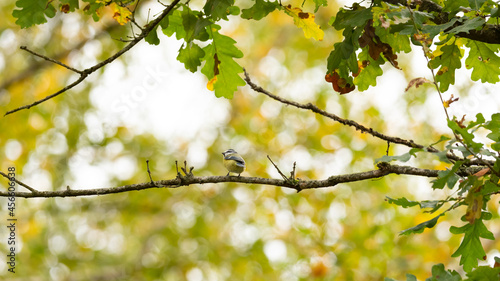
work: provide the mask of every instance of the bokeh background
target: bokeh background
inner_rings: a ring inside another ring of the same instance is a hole
[[[462,239],[449,233],[450,225],[460,226],[465,209],[458,209],[446,215],[435,228],[415,236],[398,236],[400,231],[433,217],[416,209],[405,209],[390,205],[385,200],[386,196],[413,199],[443,199],[455,191],[432,191],[428,178],[394,176],[298,193],[292,190],[278,187],[236,184],[196,185],[174,189],[156,189],[112,195],[75,198],[17,199],[17,266],[15,275],[7,272],[6,255],[0,255],[0,279],[24,280],[382,280],[386,276],[403,280],[408,272],[422,279],[429,277],[431,266],[438,263],[459,271],[458,260],[450,258]],[[187,161],[196,176],[225,175],[220,152],[232,147],[245,157],[248,167],[243,176],[280,178],[267,158],[268,154],[283,171],[290,171],[296,161],[298,178],[323,179],[328,176],[374,169],[374,160],[384,155],[387,149],[385,142],[309,112],[285,106],[251,90],[248,86],[240,87],[232,100],[219,99],[206,89],[207,80],[199,73],[193,74],[176,61],[177,52],[183,43],[159,33],[161,44],[155,47],[143,42],[72,90],[36,107],[0,118],[0,171],[15,166],[18,179],[40,190],[82,189],[118,186],[149,181],[145,160],[150,160],[153,179],[175,178],[175,161]],[[325,81],[326,59],[334,44],[343,38],[328,23],[342,5],[351,5],[353,1],[329,1],[329,6],[318,11],[316,21],[326,33],[323,42],[306,39],[290,17],[278,10],[259,22],[230,17],[230,22],[222,23],[222,33],[234,38],[245,55],[239,62],[257,84],[276,94],[301,103],[311,102],[341,117],[351,119],[389,135],[410,139],[422,144],[430,144],[449,134],[439,98],[432,87],[425,86],[405,92],[406,84],[414,77],[431,77],[421,50],[416,46],[411,54],[397,54],[401,71],[386,64],[375,88],[340,96]],[[110,10],[105,10],[99,23],[80,13],[58,14],[46,24],[24,30],[15,25],[12,15],[15,0],[0,1],[0,107],[3,112],[30,103],[54,92],[78,78],[74,74],[59,66],[47,63],[19,49],[21,45],[79,69],[83,69],[109,57],[125,45],[117,39],[130,36],[130,26],[120,26],[114,21]],[[471,82],[469,71],[463,70],[457,74],[457,82],[446,94],[461,98],[450,109],[451,115],[471,117],[481,111],[487,118],[499,109],[498,86]],[[144,24],[163,8],[157,1],[142,1],[135,17]],[[432,156],[420,155],[409,163],[423,168],[442,169],[448,167]],[[495,217],[487,226],[498,238],[500,234],[498,202],[492,199],[489,208]],[[483,241],[490,265],[500,246],[497,241]],[[7,251],[7,230],[0,227],[0,248],[3,254]],[[2,221],[7,220],[7,199],[0,198]],[[390,146],[390,154],[396,155],[408,152],[406,147]],[[203,0],[190,1],[192,9],[203,7]],[[236,1],[240,8],[250,8],[252,1]],[[315,9],[308,1],[302,9],[311,12]],[[0,188],[6,189],[9,181],[1,179]],[[284,1],[295,6],[300,6],[303,1]]]

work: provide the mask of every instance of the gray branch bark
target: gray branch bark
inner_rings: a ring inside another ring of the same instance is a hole
[[[32,198],[74,197],[104,195],[156,188],[175,188],[197,184],[213,184],[229,182],[235,182],[245,184],[254,184],[284,187],[294,189],[298,192],[309,189],[323,188],[332,187],[342,183],[354,182],[380,178],[391,174],[421,176],[426,177],[437,177],[439,170],[424,169],[407,166],[391,165],[385,162],[377,164],[379,169],[356,173],[339,175],[335,175],[323,180],[280,179],[276,179],[252,177],[222,176],[218,176],[196,177],[191,174],[184,176],[178,175],[175,179],[162,180],[123,186],[103,188],[87,189],[80,189],[76,190],[72,189],[49,191],[39,191],[35,188],[31,188],[30,192],[15,192],[15,197]],[[0,191],[0,197],[11,197],[12,195],[5,191]],[[25,186],[25,184],[16,180],[18,184]],[[4,177],[8,178],[4,173],[0,173]]]

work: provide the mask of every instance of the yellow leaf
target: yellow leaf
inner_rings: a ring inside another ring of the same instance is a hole
[[[314,22],[315,16],[314,14],[310,13],[303,12],[300,8],[293,8],[289,5],[285,7],[285,12],[289,15],[294,19],[294,24],[298,27],[303,29],[304,34],[306,38],[313,38],[319,41],[323,40],[324,33],[316,23]]]
[[[117,3],[112,3],[111,6],[112,12],[113,10],[113,19],[114,19],[121,25],[123,25],[130,21],[130,18],[132,13],[126,7],[122,7],[116,4]]]
[[[207,84],[207,89],[211,91],[214,91],[214,85],[217,80],[217,76],[214,76]]]

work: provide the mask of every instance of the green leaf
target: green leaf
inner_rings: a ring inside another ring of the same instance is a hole
[[[69,12],[73,12],[77,9],[79,8],[79,4],[78,0],[60,0],[60,6],[59,4],[60,9],[63,5],[67,4],[69,8]]]
[[[495,113],[497,114],[493,114],[492,117],[491,121],[488,121],[484,127],[491,131],[487,136],[490,139],[496,142],[500,142],[500,113]]]
[[[472,128],[476,126],[481,125],[485,123],[485,119],[482,113],[478,113],[477,115],[476,113],[476,121],[471,121],[467,126],[468,129]]]
[[[432,219],[419,224],[411,228],[404,230],[400,232],[400,235],[407,235],[421,233],[423,232],[425,228],[433,228],[436,224],[438,220],[443,214],[440,214]]]
[[[461,33],[469,33],[470,30],[474,30],[480,27],[485,24],[485,20],[481,17],[469,18],[465,16],[461,19],[463,20],[462,24],[457,26],[450,30],[445,33],[449,33],[454,34]]]
[[[379,158],[375,159],[375,163],[384,162],[389,162],[397,160],[398,161],[402,162],[406,162],[410,160],[411,159],[411,155],[410,153],[406,153],[398,156],[391,156],[385,155]]]
[[[476,153],[480,151],[480,150],[484,145],[481,143],[476,142],[472,139],[474,139],[474,135],[465,128],[460,127],[455,120],[448,120],[448,127],[463,138],[463,140],[469,149]],[[467,151],[466,151],[466,153],[471,153]]]
[[[446,136],[442,135],[439,140],[431,144],[430,146],[433,146],[438,144],[444,141],[447,141],[451,139],[452,138],[450,138]]]
[[[212,21],[202,16],[201,12],[196,11],[192,11],[189,7],[183,6],[183,11],[175,10],[168,16],[163,19],[160,23],[160,25],[164,34],[170,37],[175,33],[178,40],[183,39],[188,43],[195,39],[206,41],[210,39],[208,34],[206,30],[206,27],[212,24]]]
[[[390,7],[390,11],[391,12],[387,13],[387,17],[391,19],[395,17],[401,19],[397,21],[400,22],[405,22],[410,21],[417,25],[420,29],[422,29],[425,23],[429,21],[433,18],[432,14],[416,10],[413,10],[412,13],[406,8],[402,6],[398,6],[387,4],[388,7]]]
[[[440,65],[440,68],[436,75],[436,79],[439,83],[439,87],[442,92],[448,91],[449,85],[455,84],[455,71],[461,68],[461,59],[463,55],[463,50],[458,47],[455,43],[456,40],[453,40],[453,43],[449,45],[447,44],[441,46],[440,51],[442,51],[442,54],[434,58],[430,62],[430,67],[434,69],[438,68]]]
[[[396,199],[391,198],[386,196],[387,200],[390,204],[394,204],[405,208],[416,206],[421,204],[420,203],[416,201],[411,201],[404,197]]]
[[[256,0],[254,5],[250,8],[246,9],[243,9],[241,14],[241,18],[246,19],[250,19],[259,20],[265,17],[270,13],[274,11],[280,5],[276,2],[269,2],[262,0]]]
[[[446,184],[451,190],[454,187],[459,178],[459,177],[456,173],[460,167],[463,163],[463,161],[457,161],[452,167],[450,170],[446,169],[448,170],[438,172],[438,178],[432,181],[433,185],[432,186],[433,189],[443,189]]]
[[[208,0],[205,4],[204,8],[203,8],[206,15],[210,17],[215,21],[217,21],[220,19],[228,20],[227,15],[230,13],[229,8],[234,5],[234,0]]]
[[[354,79],[354,85],[358,86],[358,90],[361,91],[367,90],[371,86],[376,86],[376,78],[382,75],[383,71],[380,66],[381,64],[385,63],[381,56],[378,61],[374,61],[368,54],[368,47],[365,47],[358,57],[359,61],[365,61],[369,62],[367,66],[361,70],[359,74]]]
[[[195,44],[191,42],[192,43],[188,43],[186,47],[183,46],[179,51],[179,53],[177,57],[177,60],[185,64],[185,68],[194,73],[201,64],[201,60],[205,55],[205,53],[202,48]]]
[[[375,159],[375,163],[384,162],[390,162],[396,160],[402,162],[406,162],[410,160],[411,158],[411,156],[416,157],[416,153],[424,150],[420,148],[411,148],[410,151],[404,154],[397,156],[391,156],[385,155],[379,158]]]
[[[316,6],[315,9],[314,13],[315,11],[315,14],[318,10],[320,6],[322,6],[326,7],[328,4],[327,0],[313,0]]]
[[[484,187],[480,189],[479,193],[483,195],[486,195],[497,192],[500,190],[500,186],[499,185],[494,183],[491,181],[487,181],[484,185]]]
[[[447,201],[445,200],[434,200],[414,201],[408,200],[408,199],[404,197],[396,199],[393,199],[389,197],[386,197],[388,202],[392,204],[398,205],[404,207],[402,208],[407,208],[415,206],[419,205],[418,206],[422,209],[426,208],[430,208],[433,210],[427,211],[425,212],[429,213],[433,213],[443,206]]]
[[[106,4],[106,2],[105,1],[95,0],[83,0],[83,2],[87,2],[88,4],[84,7],[85,14],[90,15],[91,15],[93,19],[95,22],[99,21],[100,17],[100,9],[104,7]]]
[[[476,219],[473,224],[469,223],[459,228],[454,226],[450,227],[450,232],[454,234],[464,234],[464,237],[459,247],[452,255],[452,257],[457,257],[461,256],[460,265],[463,265],[466,272],[469,272],[478,265],[478,259],[483,260],[487,257],[479,238],[494,240],[494,235],[486,227],[483,222],[483,219],[488,220],[493,216],[489,213],[483,212],[480,219]],[[465,221],[465,218],[461,219]]]
[[[500,17],[500,9],[497,7],[495,7],[491,9],[491,16],[492,18],[496,17]]]
[[[437,264],[432,267],[432,277],[425,280],[428,281],[458,281],[462,280],[462,279],[459,273],[455,271],[445,270],[445,268],[443,264]]]
[[[200,33],[205,33],[205,27],[213,23],[210,20],[200,17],[200,13],[191,11],[189,8],[185,7],[182,13],[182,23],[184,28],[185,34],[185,38],[183,39],[187,42],[190,42],[196,38],[197,38]]]
[[[405,281],[417,281],[417,280],[416,276],[407,273],[406,276],[407,280]]]
[[[410,53],[412,50],[409,38],[407,36],[392,32],[390,29],[380,28],[378,28],[374,31],[376,31],[376,35],[379,36],[380,40],[385,43],[389,44],[393,49],[394,53],[397,53],[402,51],[406,53]]]
[[[56,14],[56,10],[49,1],[47,4],[47,0],[16,0],[16,6],[22,9],[15,9],[12,14],[16,19],[17,17],[16,24],[23,28],[27,28],[31,26],[46,23],[47,21],[46,17],[53,18]]]
[[[483,82],[495,83],[499,81],[500,69],[498,66],[500,65],[500,58],[494,53],[498,50],[490,48],[495,45],[486,44],[481,42],[469,40],[467,45],[470,49],[469,55],[465,61],[467,69],[473,69],[471,77],[472,81],[478,81],[480,78],[482,83]]]
[[[234,93],[237,89],[237,87],[245,85],[244,81],[238,74],[243,72],[243,68],[239,64],[235,62],[234,58],[239,58],[243,57],[243,53],[233,45],[237,42],[229,37],[221,34],[216,30],[212,28],[213,39],[213,43],[204,48],[205,54],[204,60],[207,61],[201,71],[209,80],[207,88],[215,90],[215,96],[218,97],[232,98]]]
[[[469,5],[468,0],[455,0],[453,1],[447,1],[445,7],[444,5],[443,10],[444,12],[448,12],[453,15],[454,15],[463,9],[462,8],[462,7],[466,7]]]
[[[360,7],[359,9],[355,10],[348,10],[341,8],[337,14],[333,26],[338,30],[347,29],[351,29],[355,27],[360,27],[365,25],[367,21],[373,17],[371,9],[364,8]]]
[[[429,38],[433,38],[437,35],[441,33],[443,30],[443,32],[454,25],[458,20],[459,19],[453,18],[448,22],[443,24],[437,25],[433,25],[427,24],[429,25],[424,25],[422,29],[422,33],[424,33],[429,34]]]
[[[152,45],[159,45],[160,41],[157,34],[157,28],[154,28],[154,29],[150,31],[148,35],[145,37],[145,41]]]
[[[183,23],[182,12],[178,10],[175,10],[172,12],[160,22],[160,25],[164,34],[170,37],[174,34],[175,34],[178,40],[182,39],[186,37],[186,32]]]
[[[241,11],[239,7],[235,6],[230,6],[227,10],[228,15],[231,15],[235,16],[239,15]]]
[[[479,10],[482,6],[487,0],[468,0],[470,7],[475,10]]]
[[[346,29],[343,33],[345,37],[344,42],[339,42],[334,44],[334,50],[330,54],[327,60],[327,72],[331,73],[339,68],[339,76],[345,79],[351,74],[348,72],[357,73],[358,71],[358,65],[357,58],[355,53],[355,49],[359,47],[358,39],[361,35],[362,29],[356,28],[358,29]]]
[[[467,277],[469,277],[468,281],[497,281],[499,280],[500,272],[500,267],[492,268],[488,266],[480,266],[471,272],[467,273]]]

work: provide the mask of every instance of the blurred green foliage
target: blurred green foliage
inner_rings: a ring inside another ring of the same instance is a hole
[[[204,185],[81,198],[17,199],[18,241],[17,273],[10,274],[4,262],[0,277],[12,280],[359,280],[382,280],[387,276],[403,281],[409,272],[421,280],[440,272],[457,275],[444,267],[460,271],[459,260],[451,257],[460,244],[460,237],[449,233],[450,225],[461,225],[460,217],[466,212],[465,206],[446,214],[433,229],[414,236],[399,236],[400,232],[437,216],[389,204],[385,196],[411,200],[442,199],[453,193],[449,190],[433,190],[427,179],[395,175],[380,179],[297,193],[283,188],[232,184]],[[101,124],[100,136],[92,136],[95,129],[88,120],[93,116],[98,120],[102,113],[89,93],[103,83],[108,67],[77,89],[29,110],[4,117],[0,120],[0,171],[15,165],[20,180],[40,189],[91,188],[108,186],[73,186],[83,174],[91,183],[94,175],[80,167],[81,163],[106,172],[105,183],[115,186],[149,181],[144,162],[149,158],[154,180],[175,177],[175,161],[183,162],[195,150],[193,143],[201,142],[207,154],[202,164],[195,166],[194,175],[225,175],[220,153],[231,146],[244,156],[249,166],[243,176],[278,177],[265,155],[273,158],[283,171],[289,171],[296,160],[299,179],[321,179],[331,175],[374,169],[374,160],[387,154],[402,156],[406,151],[312,113],[285,106],[253,92],[248,87],[239,87],[227,109],[225,122],[214,127],[203,127],[192,137],[163,139],[151,132],[142,132],[125,123]],[[267,7],[268,16],[260,21],[236,20],[234,26],[222,25],[221,34],[234,38],[245,56],[237,60],[263,88],[299,102],[311,102],[342,117],[350,118],[374,129],[426,144],[434,143],[442,135],[433,110],[426,109],[434,100],[427,94],[433,90],[425,85],[411,93],[403,94],[404,87],[414,75],[412,66],[415,57],[424,61],[419,49],[399,58],[403,88],[396,93],[368,91],[339,97],[323,79],[328,57],[334,43],[343,40],[342,34],[328,27],[332,10],[337,11],[340,5],[332,1],[325,9],[323,1],[290,1],[309,13],[318,8],[315,21],[326,33],[323,41],[306,40],[289,16]],[[90,7],[83,13],[57,14],[47,24],[21,30],[12,16],[14,0],[1,2],[0,35],[2,61],[0,103],[4,109],[22,106],[56,91],[73,81],[72,73],[55,65],[45,63],[17,49],[21,44],[72,65],[84,66],[105,59],[124,46],[124,42],[115,39],[130,36],[130,26],[121,27],[113,20],[113,10],[99,1],[82,1]],[[443,169],[451,166],[419,153],[410,163],[426,168]],[[232,17],[215,5],[219,1],[190,1],[193,8],[216,11],[216,18]],[[252,12],[253,1],[238,3],[247,18],[260,18],[263,13]],[[134,69],[129,52],[120,62],[131,77],[142,71]],[[489,228],[498,216],[498,202],[490,200],[487,207],[494,219],[482,222]],[[202,65],[184,53],[182,57],[189,71]],[[482,244],[489,256],[500,246],[496,240]],[[128,175],[117,167],[122,159],[134,164]],[[402,111],[405,115],[390,115],[380,101]],[[143,10],[135,14],[139,22],[147,23],[149,11]],[[184,120],[160,120],[166,128]],[[98,46],[93,54],[84,50],[93,44]],[[1,199],[0,210],[6,214],[6,200]],[[169,39],[159,33],[160,47]],[[466,96],[470,83],[459,89]],[[158,3],[154,1],[140,1],[142,5]],[[224,7],[233,5],[233,1],[223,1]],[[170,19],[183,16],[177,10]],[[177,95],[190,93],[169,89]],[[0,245],[3,253],[7,246],[3,241]],[[0,185],[5,189],[7,181],[1,180]],[[387,72],[393,66],[381,66]],[[78,26],[69,33],[68,26]]]

